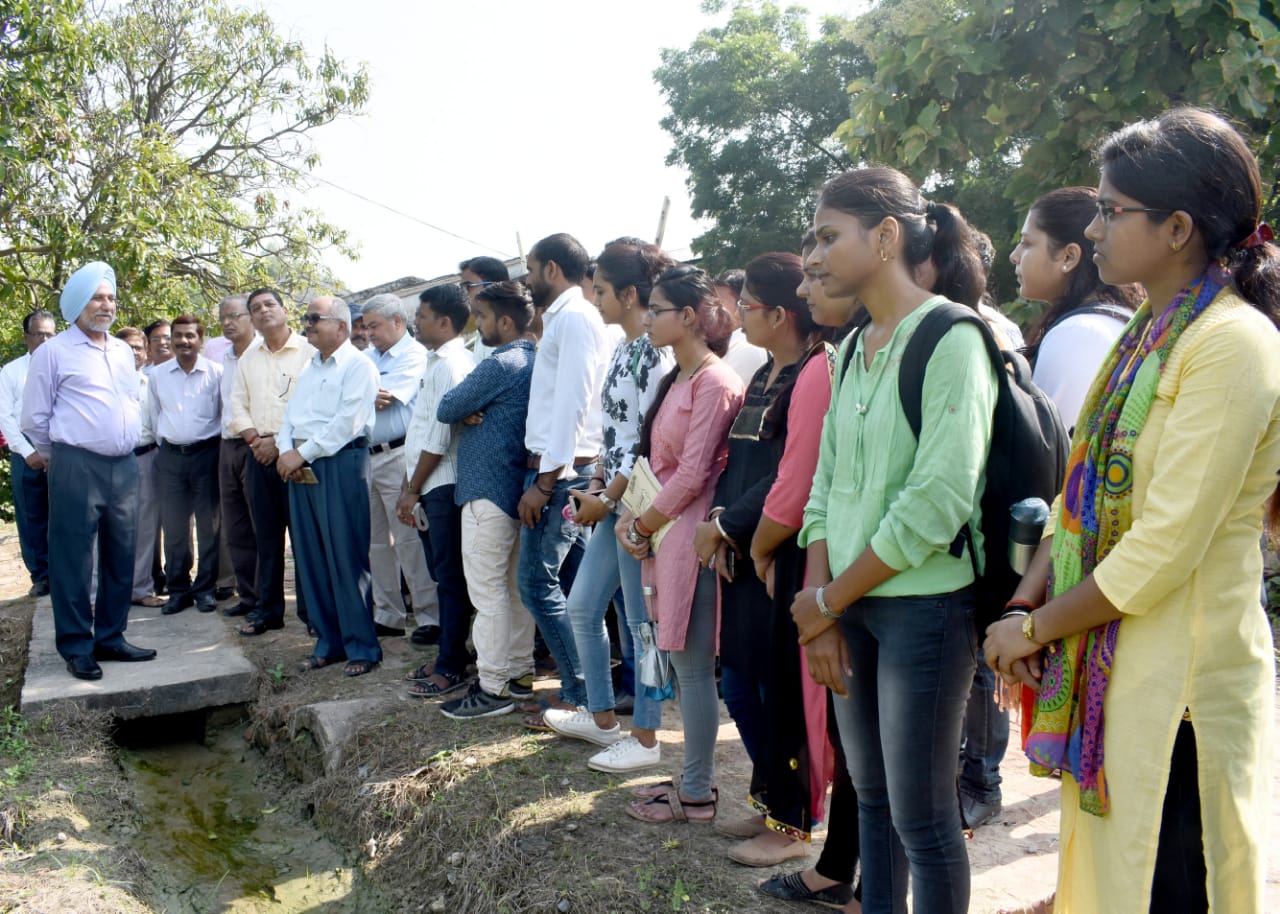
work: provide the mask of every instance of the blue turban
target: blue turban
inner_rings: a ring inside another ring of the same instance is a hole
[[[63,318],[69,323],[74,323],[82,313],[103,282],[109,283],[114,294],[117,286],[115,274],[111,266],[101,261],[85,264],[69,278],[60,296],[60,305]]]

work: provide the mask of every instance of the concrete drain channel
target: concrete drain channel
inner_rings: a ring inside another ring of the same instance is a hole
[[[120,723],[115,735],[122,767],[137,796],[139,827],[129,837],[132,848],[146,859],[152,882],[146,893],[157,911],[232,914],[377,911],[372,894],[349,861],[351,856],[325,838],[300,811],[275,798],[282,792],[272,785],[281,775],[271,771],[260,753],[243,739],[242,708],[235,707]]]

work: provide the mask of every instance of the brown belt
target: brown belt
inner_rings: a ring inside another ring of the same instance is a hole
[[[576,456],[573,460],[574,467],[597,462],[599,461],[599,454],[587,456]],[[530,454],[527,458],[526,465],[527,469],[540,469],[541,455]]]

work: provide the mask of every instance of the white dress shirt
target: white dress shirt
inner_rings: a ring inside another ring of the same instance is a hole
[[[420,453],[424,451],[441,456],[441,460],[427,478],[419,494],[427,493],[441,486],[454,484],[456,480],[457,437],[454,433],[454,426],[440,422],[436,417],[437,407],[441,398],[465,378],[475,366],[472,354],[461,337],[456,337],[434,350],[428,350],[426,368],[416,397],[413,415],[408,428],[405,455],[406,477],[411,479],[416,468]]]
[[[376,411],[371,437],[371,444],[381,444],[405,437],[413,411],[413,405],[426,364],[427,350],[407,333],[397,342],[382,353],[372,346],[363,352],[376,367],[379,375],[378,388],[389,392],[395,401],[387,407]]]
[[[21,416],[23,396],[31,359],[30,353],[27,353],[5,365],[0,370],[0,429],[11,451],[24,459],[36,450],[21,431]]]
[[[137,446],[142,447],[157,443],[153,428],[149,402],[149,378],[143,371],[138,371],[140,412],[141,416],[141,435]]]
[[[603,445],[601,393],[605,374],[612,351],[599,311],[584,299],[580,287],[574,285],[559,296],[545,312],[543,318],[543,335],[537,350],[532,379],[526,427],[526,447],[531,454],[540,456],[539,473],[562,467],[561,477],[571,476],[574,457],[598,455]]]
[[[318,350],[298,379],[287,407],[277,437],[279,450],[283,453],[296,447],[303,459],[309,463],[335,454],[357,438],[368,437],[373,424],[379,377],[373,362],[347,340],[326,360],[322,360]]]
[[[153,431],[157,439],[175,445],[189,445],[218,436],[221,428],[221,397],[222,367],[198,354],[191,372],[184,371],[176,357],[155,368],[149,377],[148,397]]]
[[[240,436],[232,430],[234,388],[240,357],[236,355],[233,345],[225,350],[221,359],[222,377],[220,388],[221,408],[221,435],[223,439],[230,440]],[[255,336],[246,348],[245,353],[261,343],[261,337]]]

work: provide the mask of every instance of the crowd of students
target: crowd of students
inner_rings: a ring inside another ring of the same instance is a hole
[[[708,823],[737,838],[728,856],[750,867],[806,858],[814,825],[825,820],[828,838],[813,867],[770,877],[760,890],[780,898],[878,914],[914,911],[966,912],[970,897],[964,830],[997,816],[1010,704],[1023,706],[1021,741],[1036,773],[1063,778],[1056,912],[1261,912],[1274,661],[1270,630],[1258,597],[1264,515],[1280,463],[1280,252],[1261,217],[1262,181],[1244,138],[1216,115],[1184,107],[1121,129],[1099,145],[1099,187],[1054,189],[1031,205],[1012,256],[1022,297],[1047,304],[1027,336],[995,310],[986,289],[994,245],[953,206],[931,200],[893,168],[861,167],[826,182],[799,253],[766,252],[719,280],[633,237],[612,241],[594,259],[568,234],[535,244],[521,282],[491,257],[464,262],[461,283],[427,288],[411,320],[394,301],[364,303],[365,356],[345,302],[325,297],[308,305],[304,339],[288,329],[281,295],[266,289],[222,302],[223,335],[233,343],[216,372],[199,353],[204,326],[188,315],[172,322],[176,367],[152,369],[148,394],[106,372],[124,422],[106,447],[75,431],[57,405],[69,346],[110,363],[114,278],[98,267],[68,283],[62,313],[74,326],[51,341],[52,314],[27,319],[30,372],[23,385],[0,371],[2,425],[13,449],[15,495],[35,591],[60,554],[33,561],[32,492],[48,461],[49,497],[76,483],[58,464],[97,479],[75,542],[87,544],[102,523],[95,619],[87,554],[52,592],[60,645],[73,675],[96,679],[78,657],[138,661],[114,612],[128,546],[129,588],[150,574],[151,543],[138,547],[145,521],[109,518],[151,440],[131,437],[130,407],[161,447],[161,516],[171,577],[166,611],[211,607],[220,534],[228,539],[248,637],[282,625],[284,527],[298,555],[300,612],[318,636],[307,670],[343,661],[355,676],[379,663],[378,637],[403,637],[403,626],[375,621],[378,550],[414,542],[435,585],[431,609],[411,594],[418,643],[439,642],[438,656],[409,673],[406,688],[459,721],[523,711],[525,725],[597,744],[590,768],[624,775],[660,766],[663,700],[678,698],[684,747],[680,774],[636,789],[627,813],[647,823]],[[1072,437],[1064,477],[1034,558],[1003,606],[979,606],[986,486],[1005,367],[992,359],[987,338],[1022,351]],[[721,817],[714,762],[722,696],[751,764],[750,816]],[[989,323],[956,322],[917,367],[907,346],[928,315],[952,301],[979,311]],[[555,696],[532,702],[536,629],[561,683]],[[607,617],[614,610],[625,666],[650,672],[615,682]],[[630,482],[650,471],[662,488],[635,513],[626,506]],[[199,508],[221,471],[221,520]],[[188,535],[194,513],[201,550],[195,581]],[[910,371],[924,378],[911,404],[901,380]],[[67,537],[69,509],[51,508],[52,524]],[[400,527],[369,534],[380,509]],[[404,368],[410,344],[427,350],[415,369]],[[479,337],[472,352],[462,342],[470,320]]]

